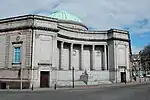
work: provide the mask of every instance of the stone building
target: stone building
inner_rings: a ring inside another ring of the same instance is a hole
[[[58,11],[47,17],[46,16],[34,15],[28,15],[8,18],[0,20],[0,80],[1,88],[5,88],[8,84],[10,88],[19,88],[22,81],[23,85],[23,88],[28,88],[32,86],[37,87],[53,87],[55,83],[58,86],[72,86],[72,70],[74,67],[74,81],[75,86],[80,85],[96,85],[106,83],[119,82],[130,81],[131,76],[130,69],[130,41],[129,32],[124,30],[113,29],[100,31],[91,31],[84,25],[80,19],[75,16],[64,11]]]

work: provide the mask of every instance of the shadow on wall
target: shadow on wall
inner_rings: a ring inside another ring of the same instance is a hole
[[[82,75],[80,77],[80,81],[83,81],[87,86],[88,80],[88,74],[86,70],[85,70],[83,74],[82,72]]]

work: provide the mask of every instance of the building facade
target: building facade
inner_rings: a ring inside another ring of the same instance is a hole
[[[53,87],[55,83],[58,86],[71,86],[73,77],[75,86],[78,85],[96,85],[106,83],[119,82],[130,81],[131,77],[130,68],[130,39],[128,31],[113,29],[101,31],[91,31],[84,25],[80,19],[64,11],[54,13],[48,17],[37,15],[28,15],[2,19],[0,21],[0,77],[1,88],[9,85],[10,88],[15,88],[19,87],[20,81],[23,83],[23,88],[36,87]]]

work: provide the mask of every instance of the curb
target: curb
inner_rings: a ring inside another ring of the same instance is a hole
[[[0,89],[0,92],[40,92],[44,91],[42,92],[47,91],[57,91],[62,90],[60,91],[65,90],[79,90],[94,89],[103,88],[107,88],[111,87],[109,88],[119,87],[123,87],[134,86],[141,85],[150,84],[150,81],[145,81],[147,82],[140,82],[142,83],[134,82],[128,83],[124,84],[126,83],[111,84],[103,84],[95,86],[78,86],[74,88],[57,88],[56,90],[53,88],[37,88],[33,90],[29,89],[21,89],[23,90],[17,89],[5,89],[7,90]]]

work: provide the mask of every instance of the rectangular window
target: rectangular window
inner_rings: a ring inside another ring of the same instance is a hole
[[[20,47],[16,47],[15,46],[14,51],[13,63],[20,63]]]

